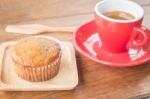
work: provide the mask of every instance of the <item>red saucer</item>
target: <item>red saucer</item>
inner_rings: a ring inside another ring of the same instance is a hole
[[[91,21],[81,26],[74,34],[74,44],[77,50],[85,56],[99,63],[115,67],[130,67],[139,65],[144,63],[150,61],[150,43],[149,43],[145,46],[141,48],[131,48],[125,52],[121,53],[113,53],[109,52],[102,48],[101,47],[102,44],[100,38],[96,29],[96,25],[94,21]]]

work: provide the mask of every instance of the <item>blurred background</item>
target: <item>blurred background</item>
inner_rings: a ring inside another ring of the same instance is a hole
[[[10,24],[14,24],[33,23],[39,23],[52,26],[77,26],[89,20],[93,19],[93,13],[95,4],[101,0],[0,0],[0,24],[1,28],[5,27],[5,25]],[[144,7],[145,13],[145,18],[144,20],[148,19],[150,16],[149,10],[150,8],[149,0],[140,0],[132,0],[138,3],[142,6]],[[148,21],[144,21],[144,25],[145,25],[148,27],[150,27],[150,20]]]

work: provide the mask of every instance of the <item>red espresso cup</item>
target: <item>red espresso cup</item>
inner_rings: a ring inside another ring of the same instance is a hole
[[[131,1],[127,0],[104,0],[96,4],[95,9],[95,20],[98,32],[99,32],[99,36],[101,40],[102,44],[102,48],[106,49],[106,50],[114,53],[123,52],[129,49],[130,48],[137,48],[142,47],[148,43],[150,35],[150,31],[144,27],[142,26],[141,26],[144,15],[144,11],[142,7],[135,3]],[[134,19],[126,20],[121,20],[113,19],[103,15],[103,13],[108,12],[110,11],[123,11],[131,14],[135,17]]]

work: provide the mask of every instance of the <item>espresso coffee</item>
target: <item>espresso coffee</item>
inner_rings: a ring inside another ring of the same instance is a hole
[[[103,13],[103,15],[104,15],[110,18],[118,20],[128,20],[135,19],[135,16],[127,12],[121,11],[116,11],[118,10],[114,11],[111,11]]]

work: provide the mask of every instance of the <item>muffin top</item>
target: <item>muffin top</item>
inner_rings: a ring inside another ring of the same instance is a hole
[[[11,54],[13,61],[14,61],[19,64],[25,66],[33,66],[37,67],[49,65],[52,62],[56,60],[59,56],[61,49],[58,43],[54,41],[44,38],[40,37],[29,37],[22,39],[17,42],[17,43],[12,46],[12,51],[11,49],[12,54]]]

